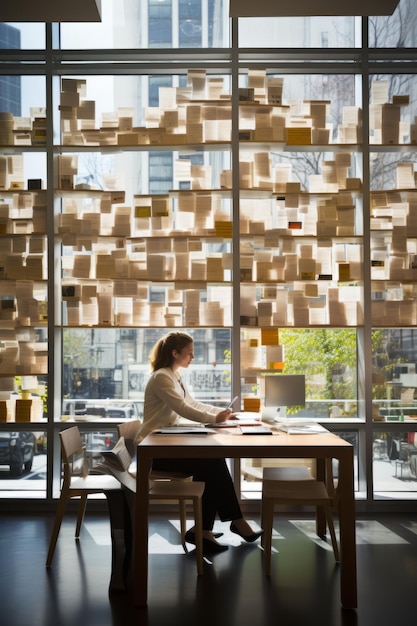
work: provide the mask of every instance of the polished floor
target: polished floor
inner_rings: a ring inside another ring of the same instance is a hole
[[[417,514],[362,516],[357,519],[358,595],[358,610],[343,610],[340,605],[339,574],[330,545],[315,537],[312,517],[275,516],[274,549],[271,580],[263,574],[263,554],[259,544],[241,544],[238,536],[230,533],[226,524],[217,523],[217,529],[225,532],[223,540],[232,545],[228,551],[215,556],[205,566],[204,576],[197,577],[193,552],[185,555],[179,543],[178,522],[168,515],[154,514],[151,522],[149,603],[147,608],[134,608],[128,593],[109,594],[111,551],[109,521],[104,513],[90,513],[88,509],[80,541],[74,540],[75,518],[70,511],[62,527],[52,568],[45,569],[45,560],[53,515],[4,514],[0,515],[0,556],[1,622],[6,626],[204,626],[304,626],[312,622],[325,626],[389,626],[414,623],[417,612]]]

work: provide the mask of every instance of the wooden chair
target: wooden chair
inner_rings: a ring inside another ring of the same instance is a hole
[[[59,533],[68,501],[73,498],[80,498],[75,534],[75,538],[79,537],[86,509],[87,499],[90,494],[102,493],[112,490],[120,490],[120,484],[114,476],[101,474],[89,474],[88,464],[82,439],[78,426],[74,426],[59,433],[64,474],[60,497],[57,509],[45,566],[50,567],[52,562]]]
[[[192,481],[157,480],[150,484],[149,497],[150,501],[178,500],[181,507],[185,510],[187,501],[192,501],[195,525],[197,571],[199,575],[203,574],[203,533],[202,510],[202,497],[205,486],[204,482]],[[113,450],[103,453],[104,461],[101,466],[105,471],[109,471],[123,486],[133,493],[136,493],[136,475],[129,471],[131,464],[131,457],[123,436],[121,436],[118,441]],[[183,545],[186,552],[185,539],[182,537]]]
[[[261,521],[264,532],[262,539],[265,561],[265,574],[270,577],[272,542],[272,531],[275,505],[309,505],[323,508],[330,533],[335,560],[339,563],[339,553],[333,521],[332,510],[336,500],[336,490],[332,490],[330,495],[323,481],[317,480],[313,477],[307,467],[296,466],[292,467],[284,467],[264,468],[263,475]]]
[[[124,437],[126,447],[132,459],[136,457],[136,448],[135,439],[140,429],[142,422],[138,420],[130,420],[130,421],[118,424],[118,437]],[[186,473],[172,472],[164,472],[151,470],[150,475],[150,479],[153,485],[157,481],[192,481],[192,476]],[[179,512],[181,539],[185,552],[187,549],[185,540],[186,526],[186,502],[183,498],[179,498]]]

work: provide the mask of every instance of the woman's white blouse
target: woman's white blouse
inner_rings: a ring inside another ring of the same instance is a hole
[[[223,409],[210,405],[204,404],[193,399],[179,377],[169,368],[161,368],[151,374],[145,389],[144,402],[144,417],[143,424],[136,438],[136,444],[155,429],[168,426],[177,423],[180,416],[196,422],[205,423],[215,423],[217,414]]]

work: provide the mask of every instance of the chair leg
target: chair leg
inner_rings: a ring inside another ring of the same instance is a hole
[[[83,494],[80,498],[80,502],[78,510],[77,521],[75,535],[76,538],[79,538],[85,514],[87,502],[87,494]]]
[[[55,517],[54,524],[50,540],[48,552],[46,562],[46,567],[50,567],[52,562],[55,550],[56,545],[60,530],[66,507],[68,499],[65,494],[61,493],[61,496],[59,500]]]
[[[326,505],[324,509],[329,530],[331,538],[332,544],[333,549],[336,562],[339,562],[339,551],[338,546],[333,520],[331,509],[330,505]]]
[[[185,546],[186,521],[186,504],[185,500],[181,498],[180,500],[179,498],[179,507],[180,525],[181,541],[183,546]]]
[[[261,500],[261,511],[260,522],[260,526],[263,530],[265,527],[265,519],[264,521],[266,503],[265,500],[264,496],[262,493]],[[264,546],[264,532],[261,536],[261,540],[260,542],[262,549]]]
[[[264,532],[263,535],[263,544],[265,567],[265,572],[267,576],[270,576],[271,564],[272,538],[272,534],[274,511],[274,504],[273,499],[265,498],[263,504],[264,504],[263,527]]]

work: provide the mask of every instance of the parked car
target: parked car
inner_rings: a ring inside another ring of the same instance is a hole
[[[35,450],[35,435],[31,432],[0,432],[0,465],[8,465],[11,473],[16,476],[20,476],[25,472],[29,472],[32,467]]]
[[[87,399],[85,400],[79,399],[64,399],[63,404],[63,414],[68,415],[82,417],[83,415],[90,416],[95,416],[116,421],[126,419],[140,419],[139,409],[137,403],[133,401],[117,399],[113,400]]]
[[[118,438],[116,426],[112,428],[103,426],[107,420],[116,422],[134,419],[140,419],[140,415],[138,405],[135,401],[119,399],[76,399],[63,399],[63,415],[68,415],[79,423],[93,421],[98,421],[103,430],[95,432],[89,432],[84,434],[86,454],[90,470],[94,469],[96,465],[102,461],[101,451],[111,449],[116,443]]]

